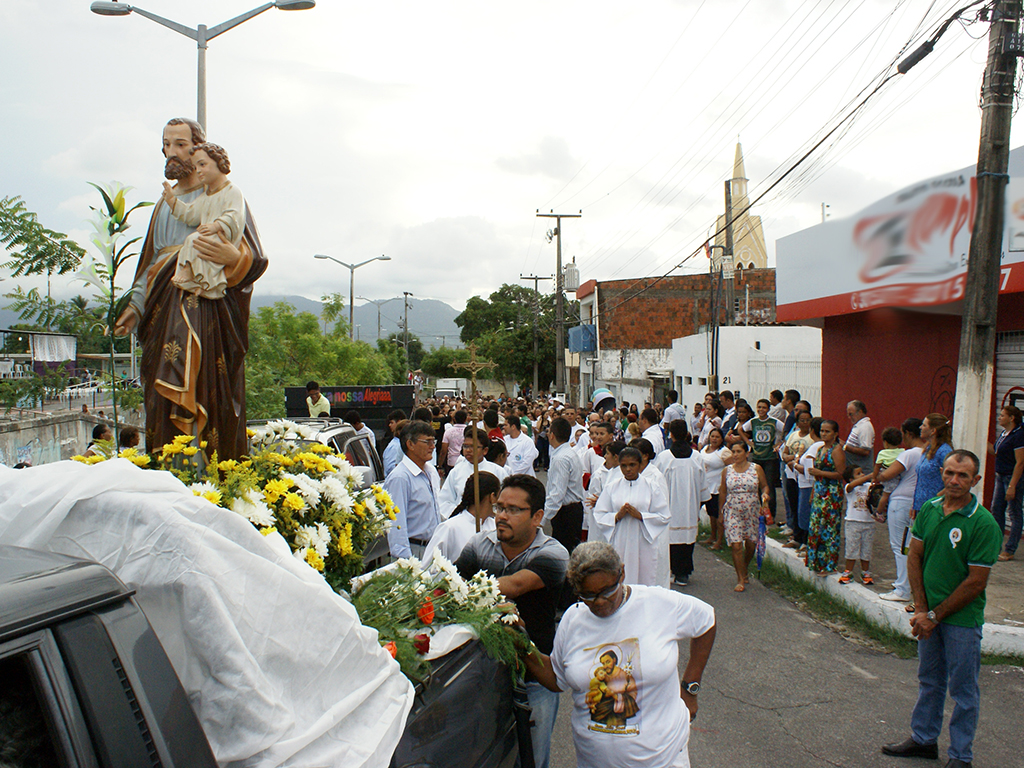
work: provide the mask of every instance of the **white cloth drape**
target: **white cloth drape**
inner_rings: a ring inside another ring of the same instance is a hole
[[[317,573],[293,557],[281,536],[263,537],[246,519],[197,497],[169,473],[142,470],[125,460],[112,460],[93,466],[67,461],[17,471],[0,466],[0,543],[45,550],[99,561],[133,589],[184,686],[220,765],[235,768],[286,766],[387,766],[402,734],[414,696],[412,685],[377,641],[377,631],[361,626],[353,606],[332,591]]]

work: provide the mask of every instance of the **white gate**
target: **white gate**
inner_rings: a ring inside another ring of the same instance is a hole
[[[767,355],[757,350],[752,350],[748,353],[747,368],[747,390],[743,395],[753,405],[757,399],[766,398],[771,390],[797,389],[800,393],[802,398],[810,403],[814,414],[819,415],[821,411],[821,357],[775,356]]]

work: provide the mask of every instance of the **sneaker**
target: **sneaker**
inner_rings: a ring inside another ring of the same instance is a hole
[[[673,579],[673,585],[677,586],[684,587],[688,585],[688,578],[679,578],[677,577]]]
[[[880,599],[892,602],[899,602],[906,603],[910,602],[910,598],[902,596],[894,590],[890,592],[879,595]]]
[[[852,575],[850,571],[844,571],[840,576],[837,583],[844,584],[849,584],[851,581],[851,577]]]
[[[866,585],[874,585],[874,579],[870,573],[862,573],[862,583]]]

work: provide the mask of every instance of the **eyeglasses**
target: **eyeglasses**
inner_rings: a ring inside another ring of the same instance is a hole
[[[528,513],[532,511],[529,507],[526,508],[514,506],[507,506],[499,504],[495,504],[493,508],[495,516],[501,514],[507,516],[512,516],[518,514]]]
[[[436,439],[432,438],[427,439],[422,439],[412,441],[414,442],[422,443],[422,444],[434,446],[436,443]]]
[[[622,581],[596,594],[589,594],[579,593],[579,598],[586,603],[592,603],[601,600],[610,600],[622,587]]]

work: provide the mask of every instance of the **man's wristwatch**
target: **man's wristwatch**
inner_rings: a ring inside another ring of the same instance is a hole
[[[695,696],[700,692],[701,687],[700,683],[695,681],[691,682],[681,681],[681,684],[684,690],[691,695]]]
[[[929,610],[926,615],[929,620],[937,625],[938,621],[934,610]]]

